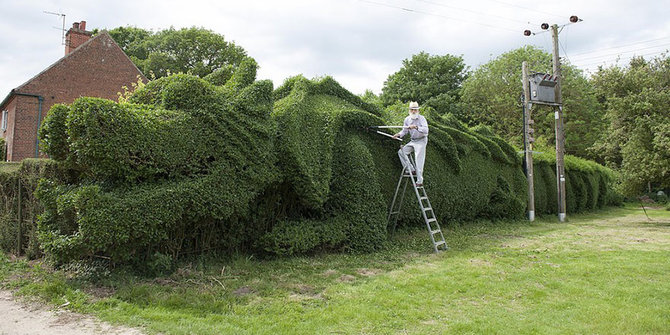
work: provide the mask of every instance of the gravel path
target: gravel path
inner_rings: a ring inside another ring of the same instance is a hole
[[[143,335],[139,330],[116,326],[113,326],[88,316],[67,311],[57,311],[49,310],[44,306],[37,304],[26,304],[16,301],[10,292],[0,290],[0,334],[15,335],[86,335],[97,334],[132,335]]]

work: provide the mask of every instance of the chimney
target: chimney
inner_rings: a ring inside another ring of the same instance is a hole
[[[91,38],[92,33],[85,30],[86,28],[86,21],[82,21],[80,22],[74,22],[72,26],[66,34],[65,51],[65,55],[67,55],[73,51],[78,47],[87,41]]]

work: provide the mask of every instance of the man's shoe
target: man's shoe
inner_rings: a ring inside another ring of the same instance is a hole
[[[423,187],[423,183],[417,183],[416,186],[419,187]]]
[[[416,175],[417,174],[416,171],[412,171],[411,173],[412,175]]]

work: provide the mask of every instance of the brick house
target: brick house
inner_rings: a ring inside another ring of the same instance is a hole
[[[82,21],[73,24],[66,35],[65,56],[23,84],[12,90],[0,104],[2,114],[1,133],[6,142],[7,161],[19,161],[25,158],[43,156],[40,152],[40,144],[37,134],[40,124],[53,104],[61,103],[70,104],[76,99],[83,96],[99,97],[114,100],[118,99],[118,92],[123,92],[123,86],[129,87],[140,78],[146,83],[147,79],[115,42],[108,33],[104,31],[93,37],[91,32],[85,30],[86,22]]]

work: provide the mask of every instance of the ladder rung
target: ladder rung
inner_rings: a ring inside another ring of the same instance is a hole
[[[446,244],[446,241],[442,240],[442,241],[435,242],[434,245],[437,246],[441,245],[442,244]]]
[[[438,220],[436,218],[432,218],[427,220],[428,223],[432,222],[436,222]]]
[[[433,209],[431,207],[427,207],[422,210],[424,211],[430,211]]]
[[[388,215],[394,215],[399,213],[399,211],[395,211],[397,212],[392,212]]]
[[[433,230],[432,229],[431,234],[435,234],[441,232],[441,230],[439,229],[435,230]]]
[[[427,195],[426,197],[420,197],[420,200],[427,200],[428,199]]]

